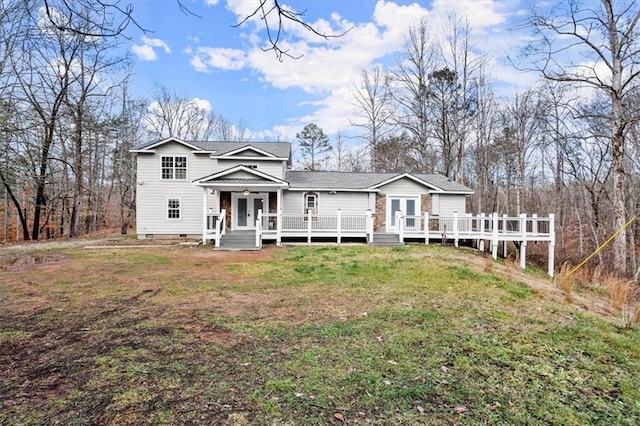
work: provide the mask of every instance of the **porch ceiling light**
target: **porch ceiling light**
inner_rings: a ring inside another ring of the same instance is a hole
[[[246,187],[243,191],[243,195],[246,196],[250,195],[250,190],[247,188]]]

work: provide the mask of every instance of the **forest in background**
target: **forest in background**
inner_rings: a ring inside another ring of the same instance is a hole
[[[298,149],[300,167],[353,171],[442,173],[474,189],[475,194],[469,198],[468,211],[514,215],[521,213],[556,214],[558,265],[567,260],[574,264],[582,260],[638,212],[639,136],[638,76],[640,69],[639,7],[636,1],[601,0],[591,9],[576,1],[557,1],[556,9],[532,10],[521,30],[532,32],[532,40],[512,62],[515,68],[539,73],[540,81],[534,86],[507,96],[497,89],[488,68],[489,58],[480,53],[470,25],[463,17],[453,16],[436,31],[423,22],[406,29],[406,45],[393,67],[362,70],[360,84],[351,90],[358,113],[351,118],[352,127],[334,136],[320,162],[309,163],[305,151]],[[128,9],[114,8],[117,2],[78,1],[76,7],[58,0],[26,2],[11,0],[0,3],[0,181],[3,186],[0,231],[3,243],[64,237],[76,237],[116,226],[126,233],[135,223],[135,158],[128,150],[143,142],[173,136],[189,140],[260,140],[250,129],[251,123],[234,123],[167,87],[159,87],[148,100],[130,95],[131,75],[129,58],[123,54],[121,29],[131,18]],[[640,226],[634,223],[593,260],[609,271],[630,276],[638,270],[635,254]],[[268,139],[294,142],[290,135],[272,135]],[[361,144],[354,146],[347,135],[358,135]]]

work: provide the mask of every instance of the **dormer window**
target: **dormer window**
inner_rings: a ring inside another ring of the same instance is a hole
[[[162,180],[183,180],[187,179],[187,158],[183,156],[163,156],[161,160],[162,176]]]

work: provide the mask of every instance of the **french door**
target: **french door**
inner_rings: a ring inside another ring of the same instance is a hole
[[[267,194],[261,194],[263,193],[245,195],[234,193],[232,197],[233,206],[232,225],[232,229],[243,230],[254,230],[259,209],[266,213],[267,201]]]
[[[388,196],[387,201],[387,231],[394,232],[398,230],[398,225],[396,222],[396,212],[400,211],[402,216],[419,216],[418,205],[418,197],[404,196]],[[418,225],[418,221],[413,217],[408,217],[405,222],[405,226],[407,230],[414,230]]]

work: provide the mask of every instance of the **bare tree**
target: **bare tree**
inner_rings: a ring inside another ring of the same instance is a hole
[[[627,233],[623,228],[626,222],[626,188],[627,172],[625,168],[625,158],[627,147],[626,137],[630,126],[640,119],[639,111],[625,108],[640,89],[640,35],[638,31],[640,12],[637,0],[600,0],[598,8],[579,0],[566,0],[561,7],[548,10],[534,7],[528,22],[537,40],[526,47],[524,53],[533,61],[532,68],[540,72],[547,79],[590,88],[607,96],[610,107],[605,109],[609,122],[610,136],[608,140],[612,150],[613,184],[613,206],[614,228],[622,230],[613,243],[615,270],[621,274],[627,274]]]
[[[145,117],[151,137],[157,139],[172,137],[189,140],[209,140],[220,124],[220,118],[211,110],[199,103],[197,99],[191,99],[176,92],[172,92],[164,86],[160,86],[154,95],[153,101],[149,106],[148,111]]]
[[[406,130],[413,140],[411,148],[420,164],[422,173],[432,171],[435,156],[429,140],[429,113],[427,101],[429,94],[428,88],[429,82],[429,76],[437,64],[437,49],[431,36],[430,29],[424,19],[420,23],[410,29],[405,46],[404,54],[397,60],[397,66],[393,73],[393,88],[392,95],[399,108],[395,116],[397,125]]]
[[[390,75],[385,75],[381,66],[375,66],[371,71],[365,70],[361,70],[361,87],[357,87],[352,90],[354,98],[354,104],[358,109],[356,116],[357,120],[350,120],[351,125],[363,129],[364,133],[363,137],[369,149],[373,151],[378,142],[386,135],[394,129],[391,122],[394,111],[391,101],[392,99],[389,86]]]
[[[503,137],[510,148],[502,154],[511,158],[514,173],[515,189],[515,214],[523,213],[523,201],[527,169],[532,166],[531,159],[539,133],[540,121],[540,106],[537,94],[534,90],[529,89],[521,93],[515,95],[512,101],[504,105],[501,116],[501,122],[504,130]]]

